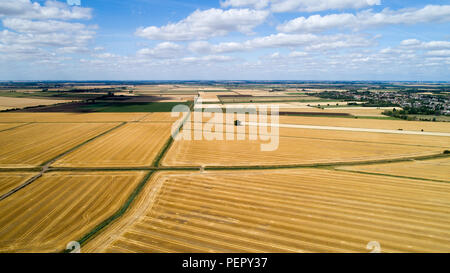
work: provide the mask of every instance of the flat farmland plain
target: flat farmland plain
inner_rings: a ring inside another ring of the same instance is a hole
[[[141,122],[173,122],[181,118],[182,114],[178,113],[180,112],[175,112],[175,117],[173,117],[171,112],[154,112],[156,113],[151,113],[144,116],[140,121]]]
[[[0,124],[0,131],[7,130],[21,125],[24,123],[4,123]]]
[[[16,188],[32,177],[36,175],[38,173],[29,173],[7,172],[0,172],[0,196],[1,196],[7,193]]]
[[[0,122],[53,122],[60,123],[69,122],[75,123],[79,122],[86,123],[95,123],[118,122],[128,122],[137,121],[142,118],[149,113],[25,113],[10,112],[6,113],[0,113]]]
[[[38,124],[31,124],[11,130],[0,132],[0,167],[6,168],[9,167],[34,167],[40,165],[49,160],[95,136],[96,136],[118,125],[111,123],[84,123],[40,123]]]
[[[122,172],[106,173],[102,172],[84,173],[76,172],[72,173],[52,172],[46,174],[28,186],[9,197],[1,201],[0,220],[0,252],[58,252],[63,251],[69,242],[78,240],[85,234],[120,208],[144,176],[144,172]]]
[[[397,176],[412,177],[416,178],[438,180],[450,182],[450,157],[438,159],[406,162],[399,163],[381,164],[354,166],[339,167],[338,169],[355,171],[390,175]]]
[[[322,114],[331,113],[345,113],[350,114],[355,116],[378,117],[388,117],[381,114],[387,110],[392,110],[393,108],[394,107],[386,108],[382,108],[360,107],[348,107],[328,108],[322,109],[309,107],[311,108],[303,109],[298,109],[299,112],[324,113]],[[280,111],[289,112],[294,112],[295,109],[291,109],[287,108],[288,109],[280,109]]]
[[[374,240],[381,244],[382,252],[450,252],[450,184],[388,177],[313,169],[294,170],[246,171],[219,171],[187,174],[183,173],[176,174],[158,173],[147,186],[157,190],[151,196],[144,194],[128,216],[122,219],[127,224],[119,225],[120,221],[82,249],[88,252],[369,252],[365,245]]]
[[[391,134],[383,133],[361,132],[335,131],[332,130],[328,131],[291,128],[280,128],[279,132],[281,136],[303,138],[335,140],[373,143],[388,144],[394,144],[410,146],[435,147],[441,147],[442,151],[446,149],[450,149],[450,137],[440,136],[414,135]]]
[[[305,125],[328,126],[347,127],[364,128],[379,129],[396,130],[400,129],[412,131],[420,131],[423,129],[427,132],[437,132],[450,133],[450,122],[428,122],[414,121],[392,120],[365,119],[345,118],[336,118],[314,117],[285,116],[280,116],[280,124],[298,124]]]
[[[429,147],[441,147],[443,150],[448,149],[450,150],[450,137],[440,136],[419,135],[397,134],[366,132],[343,131],[333,130],[321,130],[294,128],[279,127],[279,136],[306,139],[329,140],[344,141],[363,142],[385,144],[392,144]],[[250,133],[250,129],[246,126],[235,128],[233,122],[236,118],[244,122],[257,122],[257,115],[246,115],[242,118],[231,114],[227,114],[222,121],[215,121],[211,119],[204,119],[203,129],[208,123],[214,132],[227,132],[227,126],[232,125],[231,127],[235,132],[239,132],[240,135],[245,134],[246,139]],[[263,134],[258,132],[258,135],[263,136],[270,136],[270,127],[269,130]],[[196,128],[197,125],[192,123],[190,128]],[[227,123],[227,119],[231,122]]]
[[[150,166],[157,155],[166,143],[170,135],[171,129],[171,123],[129,123],[108,134],[98,138],[73,152],[66,155],[55,162],[52,166],[59,167],[139,167]]]
[[[64,100],[44,99],[24,98],[4,97],[0,97],[0,105],[3,109],[2,110],[28,107],[44,105],[50,105],[62,103],[67,103],[72,101],[70,100]]]
[[[278,148],[273,151],[261,151],[261,144],[268,144],[270,141],[249,140],[248,135],[245,140],[237,140],[237,135],[234,140],[179,140],[174,142],[161,163],[165,166],[259,166],[302,164],[333,163],[353,162],[373,160],[382,160],[438,154],[443,152],[443,148],[438,146],[431,147],[425,146],[408,146],[399,144],[376,143],[352,141],[344,141],[328,139],[301,138],[297,137],[280,137]],[[357,140],[357,132],[352,139]]]

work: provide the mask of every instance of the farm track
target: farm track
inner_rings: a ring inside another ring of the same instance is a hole
[[[285,193],[283,188],[276,185],[253,183],[240,184],[233,180],[234,186],[214,181],[214,193],[209,191],[207,183],[193,181],[176,180],[176,185],[163,180],[153,192],[153,200],[149,201],[153,210],[164,207],[166,211],[158,211],[158,219],[151,215],[143,215],[138,222],[134,217],[127,223],[134,225],[132,230],[122,233],[122,237],[109,244],[107,252],[140,252],[144,251],[167,252],[206,252],[210,251],[235,252],[365,252],[366,236],[388,233],[387,242],[383,242],[383,250],[389,252],[405,252],[412,251],[411,246],[399,247],[402,242],[397,236],[416,238],[410,241],[415,246],[414,251],[436,251],[432,243],[447,242],[450,235],[445,229],[450,225],[450,221],[445,213],[448,209],[448,204],[433,203],[431,198],[429,203],[406,192],[421,188],[408,184],[404,186],[411,187],[400,191],[402,197],[397,197],[394,190],[386,195],[375,191],[368,195],[355,189],[352,193],[344,193],[326,183],[313,190],[298,188],[294,182],[290,185],[289,194]],[[101,136],[106,136],[120,127],[130,123],[146,123],[147,114],[134,121],[125,122],[88,140],[42,164],[39,173],[4,197],[0,196],[0,202],[5,202],[5,198],[18,192],[46,174],[57,173],[142,171],[147,174],[126,199],[122,198],[120,207],[102,222],[80,237],[79,241],[84,246],[99,235],[109,232],[109,226],[119,224],[144,190],[153,175],[169,171],[179,173],[188,171],[207,172],[217,170],[225,172],[245,170],[259,170],[296,169],[300,170],[314,168],[318,171],[342,167],[419,160],[428,160],[446,158],[450,156],[437,153],[399,158],[361,161],[357,162],[337,162],[310,164],[227,166],[183,166],[177,167],[159,165],[173,144],[171,136],[149,167],[57,167],[51,166],[59,159],[81,148]],[[270,215],[277,223],[270,232],[270,242],[260,243],[259,229],[268,224],[260,221]],[[48,232],[53,226],[45,226],[44,222],[57,215],[67,216],[67,212],[52,211],[49,215],[43,218],[34,226],[28,228],[28,235],[39,230]],[[225,222],[217,222],[221,214],[229,219],[239,219],[240,226],[235,226]],[[198,208],[203,208],[205,203],[209,204],[211,215],[205,216]],[[365,209],[364,204],[375,195],[377,202],[371,202],[373,207]],[[65,204],[70,209],[74,209],[79,202],[69,200]],[[34,169],[16,168],[0,169],[0,173],[13,170],[21,171]],[[74,193],[81,193],[86,190],[87,186],[72,189]],[[34,198],[42,198],[54,190],[61,191],[60,186]],[[338,230],[328,233],[333,225],[343,226],[342,230]],[[447,182],[432,179],[412,178],[418,180],[433,182]],[[321,197],[316,199],[308,197],[321,191]],[[356,217],[363,222],[357,226],[351,218]],[[78,214],[88,220],[98,216]],[[342,203],[339,207],[329,199],[334,198]],[[384,210],[386,206],[396,207],[388,213]],[[60,201],[65,202],[60,196],[48,195]],[[422,235],[425,227],[432,236]],[[420,223],[425,220],[431,222],[419,228]],[[389,179],[398,179],[411,177],[393,176]],[[450,251],[442,244],[440,250]],[[362,234],[359,229],[371,229]],[[254,230],[244,235],[243,230]],[[189,226],[184,225],[182,221],[189,221]],[[436,216],[441,218],[439,222],[435,222]],[[341,185],[351,186],[350,182]],[[296,234],[298,239],[290,238]],[[59,234],[52,233],[57,239]],[[347,170],[338,170],[345,174]]]

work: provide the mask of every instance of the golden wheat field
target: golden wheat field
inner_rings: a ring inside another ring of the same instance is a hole
[[[16,129],[0,132],[0,167],[32,167],[40,165],[47,161],[76,146],[91,138],[95,137],[100,134],[118,125],[109,123],[105,124],[99,123],[41,123],[37,124],[30,124]]]
[[[444,150],[450,148],[450,138],[443,136],[411,135],[410,135],[379,133],[359,132],[336,131],[330,130],[328,131],[291,128],[280,128],[280,136],[285,136],[303,138],[320,139],[324,139],[342,141],[367,142],[368,143],[393,144],[399,145],[423,147],[440,147]]]
[[[86,123],[119,122],[131,122],[140,120],[149,113],[14,113],[10,112],[8,113],[0,113],[0,122],[45,122],[54,122],[58,123],[71,122],[75,123],[79,122]]]
[[[282,127],[278,129],[279,136],[305,139],[329,140],[374,143],[385,144],[393,144],[410,146],[435,147],[441,147],[443,150],[450,149],[450,138],[445,136],[414,135],[367,132],[348,131],[328,130],[303,129],[299,128],[286,128]],[[241,117],[231,114],[226,114],[222,119],[206,118],[202,119],[203,124],[201,128],[212,128],[212,132],[227,132],[227,126],[231,126],[230,128],[241,135],[245,134],[246,139],[253,131],[247,126],[243,126],[236,129],[233,123],[235,119],[245,122],[258,122],[258,115],[245,115]],[[271,132],[270,127],[261,134],[260,129],[255,126],[258,136],[270,136]],[[188,126],[197,130],[198,123],[187,123],[184,127]]]
[[[450,133],[450,122],[428,122],[414,121],[392,120],[365,119],[345,118],[336,118],[314,117],[286,116],[280,116],[280,124],[298,124],[307,125],[328,126],[347,127],[364,128],[379,129],[396,130],[400,129],[412,131],[420,131],[423,129],[427,132],[437,132]]]
[[[1,110],[29,107],[35,106],[46,105],[50,105],[62,103],[67,103],[72,101],[70,100],[64,100],[42,99],[24,98],[4,97],[0,97],[0,107],[5,108]]]
[[[55,162],[52,166],[59,167],[135,167],[150,166],[159,152],[165,144],[170,135],[171,129],[171,123],[129,123],[104,136],[101,137],[87,144],[75,151],[66,155]]]
[[[339,169],[372,173],[393,175],[398,176],[412,177],[416,178],[438,180],[450,182],[450,158],[445,158],[430,160],[414,161],[398,163],[353,166],[339,167]]]
[[[125,217],[87,245],[84,250],[90,252],[367,252],[366,245],[372,241],[379,241],[383,252],[450,252],[450,184],[313,169],[294,170],[250,171],[223,171],[186,174],[158,173],[147,186],[154,190],[148,190]]]
[[[37,174],[38,173],[28,173],[8,172],[0,172],[0,196],[1,196],[7,193],[16,188]]]
[[[0,131],[8,130],[9,129],[19,126],[23,125],[23,123],[4,123],[0,124]]]
[[[185,113],[184,113],[175,112],[173,117],[172,114],[173,113],[163,112],[156,112],[154,113],[150,113],[146,115],[141,119],[138,121],[143,122],[173,122],[179,119],[180,119],[181,116],[187,114]]]
[[[143,177],[144,172],[125,172],[105,173],[101,172],[85,173],[72,173],[52,172],[46,174],[25,188],[15,193],[6,199],[1,201],[0,220],[0,252],[59,252],[64,250],[69,242],[78,240],[86,233],[119,209]]]
[[[326,139],[303,138],[291,137],[279,137],[279,144],[277,149],[273,151],[261,151],[262,144],[269,144],[271,141],[253,140],[249,140],[248,136],[243,140],[238,140],[235,134],[235,140],[179,140],[174,142],[162,162],[163,166],[233,166],[276,165],[303,164],[350,162],[389,159],[437,154],[444,150],[440,147],[409,146],[398,144],[374,143],[367,142],[345,141]]]

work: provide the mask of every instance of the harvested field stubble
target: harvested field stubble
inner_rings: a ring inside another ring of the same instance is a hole
[[[58,123],[71,122],[75,123],[80,122],[85,123],[89,123],[116,122],[129,122],[136,121],[144,117],[148,113],[82,113],[84,114],[76,113],[13,113],[0,113],[0,122],[60,122]]]
[[[376,240],[381,244],[382,252],[450,252],[450,218],[449,211],[450,184],[358,174],[312,169],[297,170],[269,171],[208,172],[201,174],[161,174],[155,182],[161,184],[156,197],[147,200],[148,204],[138,203],[145,211],[135,208],[133,216],[129,215],[127,224],[119,228],[106,230],[99,240],[88,244],[88,251],[101,252],[370,252],[365,248],[368,242]]]
[[[13,196],[1,201],[0,220],[0,252],[59,252],[64,250],[67,243],[78,239],[116,211],[125,201],[143,177],[144,172],[86,173],[63,173],[53,172],[46,174],[25,188],[17,192]]]
[[[9,167],[35,167],[88,140],[118,125],[111,123],[106,124],[98,123],[87,124],[75,123],[43,123],[41,124],[31,124],[16,129],[0,132],[0,167],[6,168]]]
[[[28,173],[6,172],[1,172],[0,175],[0,196],[1,196],[7,193],[16,188],[37,174],[38,173]]]
[[[6,130],[19,126],[23,125],[23,123],[2,123],[4,124],[0,124],[0,131]]]
[[[432,160],[415,161],[398,163],[382,164],[377,164],[357,166],[353,166],[339,167],[339,169],[372,173],[383,174],[398,176],[412,177],[424,179],[428,179],[446,181],[450,182],[450,157],[446,157],[448,158],[443,158]]]
[[[237,135],[234,140],[176,140],[161,163],[165,166],[258,166],[304,164],[329,163],[355,162],[373,160],[381,160],[420,156],[437,154],[442,152],[442,147],[436,147],[409,146],[398,144],[377,143],[350,141],[343,141],[327,139],[300,138],[294,137],[280,137],[278,149],[274,151],[261,151],[261,144],[267,144],[271,141],[250,140],[247,136],[245,140],[237,140]]]
[[[411,131],[420,131],[423,129],[427,132],[437,132],[450,133],[450,123],[440,122],[427,122],[413,121],[391,120],[372,120],[345,118],[306,117],[284,116],[280,116],[280,124],[298,124],[305,125],[328,126],[348,127],[381,129],[396,130],[401,129]]]
[[[73,152],[68,154],[55,162],[52,166],[59,167],[139,167],[150,166],[153,161],[164,145],[170,135],[171,129],[171,123],[129,123],[114,131],[101,137]]]
[[[24,98],[4,97],[0,97],[0,105],[3,109],[1,110],[20,108],[37,106],[44,105],[50,105],[62,103],[67,103],[72,101],[70,100],[64,100],[44,99]]]

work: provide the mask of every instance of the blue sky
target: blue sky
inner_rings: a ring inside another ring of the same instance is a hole
[[[450,80],[450,1],[344,0],[189,0],[182,1],[170,0],[161,1],[153,0],[86,0],[48,1],[26,0],[0,0],[0,80],[255,80]]]

